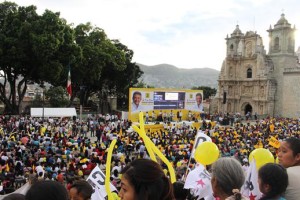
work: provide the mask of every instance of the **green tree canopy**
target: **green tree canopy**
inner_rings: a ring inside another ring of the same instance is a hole
[[[124,53],[117,48],[107,37],[104,31],[97,27],[92,27],[89,23],[85,24],[81,24],[75,27],[75,39],[76,43],[80,48],[82,57],[72,66],[72,80],[74,84],[72,84],[72,88],[76,97],[80,94],[80,87],[84,85],[84,93],[83,95],[85,104],[90,96],[97,93],[103,89],[103,84],[109,82],[113,75],[112,73],[105,73],[108,71],[123,71],[126,67],[126,61]]]
[[[68,46],[72,46],[72,39],[67,40],[71,35],[66,21],[60,18],[58,13],[54,13],[48,10],[41,15],[36,14],[36,6],[27,6],[29,7],[18,6],[14,3],[8,2],[0,3],[0,69],[2,73],[2,80],[0,83],[0,100],[4,102],[7,112],[18,113],[20,104],[25,94],[27,88],[27,84],[31,81],[42,84],[44,82],[57,82],[67,61],[62,54],[69,54]]]
[[[50,88],[45,94],[46,97],[52,107],[65,107],[69,104],[69,100],[68,100],[66,91],[64,87],[60,86],[56,87],[50,87]]]
[[[22,7],[10,2],[0,3],[0,67],[2,80],[0,82],[0,100],[4,102],[7,111],[13,113],[18,113],[19,106],[26,92],[27,84],[31,82],[39,83],[42,87],[46,81],[55,87],[61,86],[66,88],[68,70],[71,69],[72,85],[73,94],[71,100],[82,95],[85,104],[91,95],[98,94],[99,98],[104,98],[110,94],[121,96],[128,95],[128,88],[136,84],[138,79],[142,73],[137,65],[132,62],[133,52],[117,40],[110,40],[102,29],[97,27],[93,27],[90,23],[80,24],[75,27],[67,24],[66,20],[60,18],[60,14],[47,10],[41,15],[37,14],[35,6]],[[85,92],[81,92],[82,85]]]

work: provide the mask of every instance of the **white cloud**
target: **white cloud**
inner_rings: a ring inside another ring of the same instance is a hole
[[[265,48],[268,47],[267,41],[268,36],[266,31],[270,24],[274,25],[280,17],[281,11],[283,8],[290,23],[299,23],[300,19],[300,15],[297,9],[300,4],[297,0],[228,0],[224,1],[218,0],[211,0],[209,1],[199,0],[90,0],[14,0],[18,5],[36,5],[40,13],[47,9],[61,13],[61,17],[65,18],[70,23],[76,24],[90,22],[94,25],[104,29],[110,39],[118,39],[124,44],[134,51],[134,61],[147,65],[166,63],[174,65],[178,67],[187,68],[208,67],[220,70],[222,62],[225,57],[225,38],[227,34],[231,34],[234,29],[237,22],[244,33],[249,30],[255,30],[263,37]],[[300,34],[298,34],[297,47],[299,43]]]

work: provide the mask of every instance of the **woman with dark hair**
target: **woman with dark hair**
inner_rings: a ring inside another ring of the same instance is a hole
[[[3,200],[25,200],[25,196],[22,194],[16,193],[12,193],[8,195],[3,198]]]
[[[277,200],[283,200],[285,199],[281,197],[282,195],[285,191],[287,187],[288,183],[288,176],[285,168],[280,165],[272,163],[268,163],[263,166],[259,169],[258,176],[259,190],[263,193],[263,197],[259,199],[262,200],[270,200],[268,199]]]
[[[173,187],[170,181],[163,171],[160,165],[152,160],[144,159],[136,159],[124,168],[121,172],[122,176],[121,183],[121,189],[119,195],[122,200],[135,200],[139,199],[148,200],[174,200]]]
[[[184,182],[178,181],[174,183],[173,182],[174,195],[176,200],[186,200],[188,196],[189,192],[189,190],[188,189],[184,189]]]
[[[65,187],[61,184],[55,181],[38,181],[30,187],[25,196],[25,199],[28,200],[42,200],[40,199],[47,200],[68,200],[68,193]]]
[[[286,199],[291,200],[299,200],[300,194],[300,143],[300,139],[298,138],[289,138],[287,139],[281,143],[278,154],[278,159],[280,164],[287,169],[288,179],[288,186],[284,195]]]

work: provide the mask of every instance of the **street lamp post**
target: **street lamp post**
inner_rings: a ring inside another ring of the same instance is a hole
[[[42,103],[42,120],[44,123],[44,91],[40,91],[37,87],[35,90],[36,94],[36,100],[40,101],[39,102],[39,106],[41,106]],[[42,96],[43,94],[43,98],[42,100]]]
[[[42,104],[42,121],[44,124],[44,106],[45,100],[44,96],[45,96],[44,92],[44,88],[42,88],[43,101]]]
[[[80,123],[82,123],[82,107],[84,103],[84,98],[85,90],[85,86],[81,85],[83,86],[80,86]]]

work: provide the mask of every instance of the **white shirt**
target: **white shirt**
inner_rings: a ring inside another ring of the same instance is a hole
[[[284,197],[288,200],[299,200],[300,194],[300,175],[299,170],[300,172],[300,166],[295,166],[287,168],[288,178],[288,186],[285,192]]]
[[[136,105],[137,104],[132,103],[131,108],[131,112],[135,112],[140,111],[142,110],[142,106],[140,104]]]
[[[37,166],[35,169],[37,172],[38,175],[41,171],[43,174],[42,178],[43,176],[44,178],[44,171],[42,167],[43,166],[38,165],[40,166]]]
[[[203,104],[201,103],[200,105],[196,104],[193,106],[193,110],[196,111],[201,111],[202,113],[203,109]]]
[[[1,155],[1,159],[5,161],[9,160],[8,159],[8,156],[3,155],[2,157]]]

